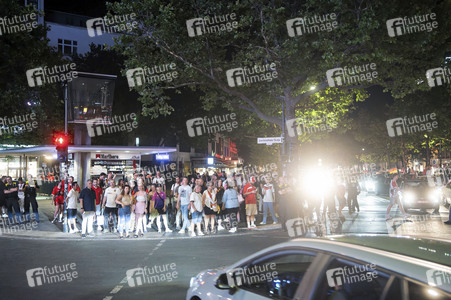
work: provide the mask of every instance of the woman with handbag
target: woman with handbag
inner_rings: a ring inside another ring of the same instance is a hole
[[[143,184],[139,185],[138,186],[138,190],[133,197],[133,201],[135,216],[136,229],[134,237],[136,238],[139,236],[144,236],[145,216],[147,212],[147,193],[145,192],[145,188]]]
[[[158,233],[161,233],[161,218],[162,216],[165,228],[165,232],[169,232],[168,233],[172,232],[168,225],[168,221],[166,213],[167,208],[166,207],[166,203],[165,203],[167,198],[165,193],[162,190],[162,185],[157,183],[156,187],[156,191],[153,195],[154,207],[157,211],[158,213],[157,221]]]
[[[119,210],[119,227],[120,239],[124,239],[123,232],[125,231],[126,238],[130,238],[129,232],[131,217],[131,208],[132,200],[131,189],[129,185],[125,185],[120,195],[116,198],[115,202],[120,206],[118,212]]]
[[[204,191],[202,198],[202,200],[204,204],[204,211],[205,217],[204,215],[205,229],[205,234],[208,234],[208,226],[211,219],[211,233],[215,233],[215,217],[219,211],[219,207],[217,203],[216,197],[216,193],[213,189],[213,187],[212,182],[208,182],[207,185],[207,190]]]

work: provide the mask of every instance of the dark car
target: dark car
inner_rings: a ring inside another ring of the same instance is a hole
[[[401,183],[401,199],[403,206],[405,210],[410,209],[439,209],[441,197],[440,192],[436,188],[429,185],[427,181],[423,180],[406,180]]]

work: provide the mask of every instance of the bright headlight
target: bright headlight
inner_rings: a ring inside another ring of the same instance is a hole
[[[367,181],[366,182],[366,188],[369,189],[373,189],[375,188],[375,184],[374,181],[370,180],[369,180]]]
[[[434,202],[439,202],[440,198],[439,200],[439,193],[436,191],[432,191],[434,192],[430,192],[428,196],[429,196],[429,200],[433,201]]]
[[[406,192],[403,196],[404,201],[406,202],[410,202],[414,201],[415,197],[414,193],[410,192]]]

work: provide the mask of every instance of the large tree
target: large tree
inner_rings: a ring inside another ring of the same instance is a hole
[[[414,3],[374,1],[322,1],[312,0],[303,2],[287,1],[271,1],[263,3],[251,1],[143,1],[123,0],[108,7],[113,15],[136,13],[139,25],[132,33],[119,37],[116,47],[127,59],[125,70],[140,67],[176,63],[179,77],[176,81],[147,84],[136,88],[143,103],[143,113],[155,117],[172,113],[165,91],[189,87],[203,93],[202,99],[206,107],[222,106],[230,110],[240,110],[255,119],[282,128],[281,109],[283,104],[286,111],[286,119],[334,113],[339,126],[344,122],[354,101],[364,101],[369,96],[364,87],[377,84],[391,91],[393,96],[402,97],[419,89],[428,91],[425,75],[426,70],[443,65],[445,51],[450,30],[450,3],[445,1],[414,1]],[[329,87],[326,77],[327,70],[339,67],[348,67],[375,63],[378,77],[369,82],[364,81],[358,84],[338,87]],[[276,80],[235,87],[230,87],[227,83],[226,70],[274,63],[278,76]],[[387,34],[386,21],[397,17],[423,15],[435,12],[438,29],[392,37]],[[236,14],[238,29],[189,37],[186,23],[188,19]],[[330,30],[290,37],[287,32],[287,19],[322,16],[336,14],[337,28]],[[249,117],[240,119],[240,124],[249,123]]]
[[[64,106],[61,86],[54,84],[48,84],[38,87],[30,88],[27,83],[26,70],[44,66],[49,67],[62,64],[61,56],[48,45],[49,40],[45,37],[48,29],[41,25],[29,31],[5,32],[0,36],[0,89],[0,116],[10,118],[27,114],[35,113],[38,124],[38,129],[21,132],[4,131],[0,138],[0,144],[9,144],[24,145],[50,143],[52,129],[62,129],[64,120]],[[19,5],[17,1],[5,0],[0,7],[0,16],[10,18],[37,13],[34,7],[30,6],[26,7]]]

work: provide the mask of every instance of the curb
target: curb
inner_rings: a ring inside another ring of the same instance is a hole
[[[103,240],[120,240],[118,233],[94,233],[94,237],[87,237],[82,239],[80,233],[75,234],[56,232],[34,231],[42,234],[24,235],[10,234],[4,233],[0,235],[0,238],[18,239],[41,240],[83,240],[88,241]],[[206,238],[239,236],[252,234],[261,231],[273,231],[282,229],[280,225],[274,225],[255,229],[239,228],[237,233],[228,233],[225,229],[224,233],[216,234],[210,234],[202,236],[191,237],[187,234],[182,235],[176,232],[159,234],[155,232],[145,233],[144,237],[134,238],[131,234],[131,238],[123,238],[124,241],[131,240],[135,241],[144,240],[176,239]]]

